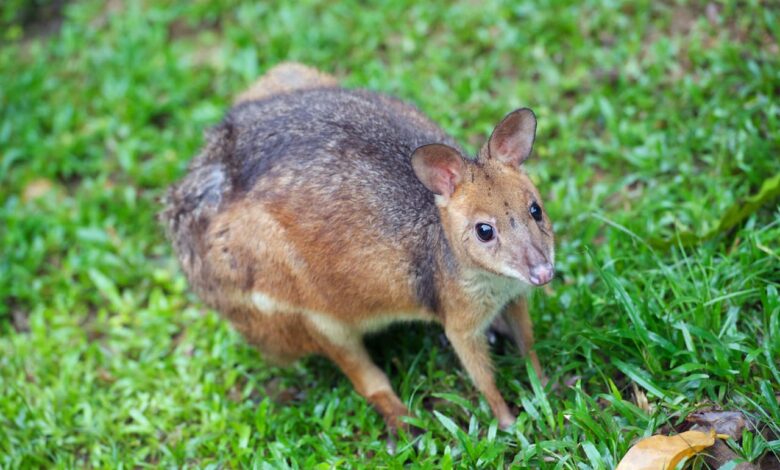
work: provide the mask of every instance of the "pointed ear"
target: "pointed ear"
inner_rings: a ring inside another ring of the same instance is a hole
[[[457,185],[461,180],[464,170],[464,162],[458,151],[453,148],[443,144],[430,144],[419,147],[413,152],[411,160],[414,171],[418,179],[433,193],[448,198],[452,195]]]
[[[520,165],[527,159],[531,152],[534,142],[537,122],[534,114],[529,108],[521,108],[510,113],[497,125],[492,134],[488,144],[489,158],[495,159],[505,164]]]

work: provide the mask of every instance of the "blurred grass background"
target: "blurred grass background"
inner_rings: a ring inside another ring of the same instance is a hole
[[[772,199],[736,227],[697,244],[676,243],[681,232],[705,233],[780,170],[780,8],[774,1],[588,1],[337,2],[9,0],[0,4],[0,383],[0,467],[289,466],[359,466],[370,457],[376,466],[612,468],[639,436],[684,430],[688,413],[708,406],[742,411],[758,424],[730,446],[746,461],[765,462],[780,453],[780,299],[780,206]],[[377,359],[426,432],[416,439],[402,437],[393,456],[386,452],[382,421],[332,365],[315,357],[286,370],[271,367],[189,292],[155,217],[164,188],[181,176],[202,142],[202,131],[218,122],[234,96],[275,63],[298,60],[337,75],[346,86],[371,88],[414,102],[474,152],[505,113],[522,105],[535,109],[540,131],[528,169],[543,195],[558,236],[557,280],[532,298],[540,358],[557,388],[544,390],[530,382],[525,365],[508,345],[500,344],[496,356],[500,387],[521,415],[509,433],[497,432],[494,420],[434,326],[397,329],[370,340]],[[669,248],[650,248],[649,240],[672,240]]]

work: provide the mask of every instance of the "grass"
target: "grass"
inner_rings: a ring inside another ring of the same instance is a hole
[[[757,191],[765,179],[780,172],[780,11],[768,2],[597,1],[459,2],[446,7],[406,0],[367,6],[362,2],[147,1],[109,2],[82,0],[66,3],[54,29],[0,7],[5,27],[0,52],[0,467],[331,467],[374,466],[612,468],[638,437],[683,429],[688,413],[707,406],[744,411],[758,426],[730,445],[745,461],[780,454],[780,246],[780,205],[770,201],[737,227],[698,244],[675,243],[682,231],[708,232],[726,210]],[[434,326],[396,329],[369,340],[376,357],[425,432],[419,438],[400,437],[395,454],[387,453],[382,421],[329,362],[314,357],[286,370],[272,367],[191,294],[155,219],[160,194],[179,177],[202,143],[202,131],[218,121],[234,96],[274,63],[292,58],[337,74],[348,86],[372,88],[415,102],[473,152],[504,113],[524,104],[536,110],[540,127],[534,154],[528,165],[556,225],[558,279],[532,298],[540,358],[558,388],[542,389],[510,346],[500,342],[496,356],[500,387],[519,411],[517,426],[502,433]],[[671,248],[651,248],[650,239],[672,239]]]

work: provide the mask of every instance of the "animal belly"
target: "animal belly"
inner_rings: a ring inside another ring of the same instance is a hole
[[[372,333],[380,331],[395,323],[416,321],[435,322],[435,316],[423,310],[413,311],[379,313],[373,312],[346,312],[332,313],[296,305],[277,299],[266,293],[260,292],[253,292],[251,298],[254,306],[263,316],[287,315],[298,314],[321,334],[337,344],[345,344],[368,333]]]

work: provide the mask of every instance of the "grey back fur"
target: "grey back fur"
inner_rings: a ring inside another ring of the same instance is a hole
[[[247,199],[285,204],[301,215],[301,222],[314,228],[326,224],[335,230],[346,230],[345,241],[374,237],[401,243],[408,254],[413,287],[422,304],[436,310],[434,269],[446,244],[432,194],[417,179],[411,165],[411,155],[418,146],[433,143],[442,143],[459,148],[453,140],[415,108],[396,99],[366,91],[335,88],[321,88],[281,94],[240,104],[230,110],[222,122],[209,132],[205,148],[193,162],[185,178],[170,189],[162,216],[186,273],[197,268],[200,238],[205,232],[213,215],[234,201]]]

